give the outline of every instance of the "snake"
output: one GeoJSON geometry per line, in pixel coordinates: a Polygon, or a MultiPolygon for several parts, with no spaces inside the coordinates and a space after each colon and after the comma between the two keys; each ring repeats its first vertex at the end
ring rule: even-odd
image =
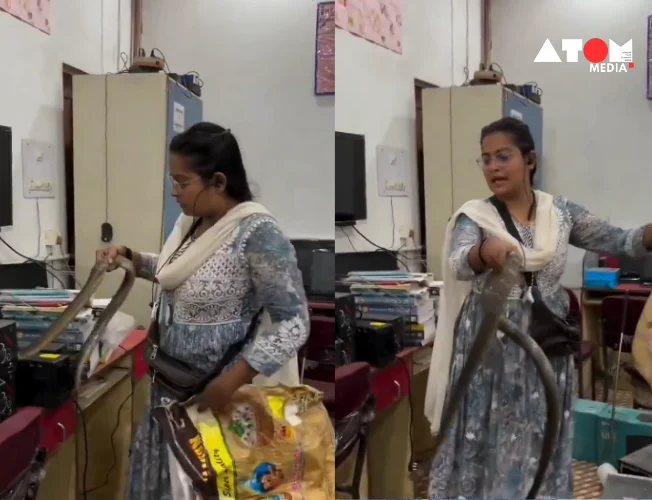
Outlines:
{"type": "Polygon", "coordinates": [[[93,267],[85,284],[64,311],[52,324],[46,331],[41,338],[18,352],[18,361],[33,358],[60,336],[83,309],[87,307],[103,279],[106,273],[117,267],[122,268],[126,273],[117,291],[107,306],[100,314],[87,338],[81,348],[75,372],[75,383],[73,391],[77,394],[83,382],[84,369],[108,324],[111,319],[124,303],[135,281],[136,273],[133,262],[121,256],[117,256],[113,265],[106,260],[98,260],[93,267]]]}
{"type": "Polygon", "coordinates": [[[547,409],[544,436],[537,469],[531,486],[525,498],[530,499],[536,498],[555,450],[561,426],[561,408],[555,373],[547,357],[537,343],[527,334],[521,330],[511,321],[504,317],[504,313],[508,297],[513,287],[523,282],[523,277],[520,262],[516,257],[510,256],[503,270],[491,272],[480,297],[485,313],[467,360],[458,379],[452,389],[441,419],[440,429],[434,439],[432,455],[436,456],[441,446],[445,441],[458,409],[466,395],[475,373],[480,366],[486,354],[500,341],[497,336],[497,331],[501,332],[523,349],[532,360],[543,382],[547,409]]]}

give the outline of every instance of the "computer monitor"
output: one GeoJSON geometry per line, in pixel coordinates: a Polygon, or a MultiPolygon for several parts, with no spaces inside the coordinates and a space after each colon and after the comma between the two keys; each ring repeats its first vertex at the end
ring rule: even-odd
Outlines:
{"type": "Polygon", "coordinates": [[[619,257],[620,277],[620,281],[627,281],[631,282],[640,280],[644,271],[645,261],[645,257],[635,257],[623,256],[619,257]]]}
{"type": "Polygon", "coordinates": [[[648,286],[652,286],[652,255],[645,258],[641,280],[642,284],[648,286]]]}
{"type": "Polygon", "coordinates": [[[313,261],[311,269],[311,293],[320,296],[327,296],[335,293],[335,252],[322,250],[313,252],[313,261]]]}

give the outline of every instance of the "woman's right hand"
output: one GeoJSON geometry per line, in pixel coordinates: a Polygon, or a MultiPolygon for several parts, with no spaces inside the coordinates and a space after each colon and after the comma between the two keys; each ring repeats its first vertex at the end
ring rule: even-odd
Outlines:
{"type": "Polygon", "coordinates": [[[494,270],[502,270],[506,263],[509,255],[516,250],[513,246],[496,237],[488,237],[484,242],[479,249],[479,256],[486,266],[488,268],[494,270]]]}
{"type": "Polygon", "coordinates": [[[116,257],[120,256],[125,257],[126,255],[126,247],[122,246],[115,246],[111,246],[96,250],[96,261],[106,261],[110,264],[108,270],[110,271],[114,270],[118,267],[116,261],[116,257]]]}

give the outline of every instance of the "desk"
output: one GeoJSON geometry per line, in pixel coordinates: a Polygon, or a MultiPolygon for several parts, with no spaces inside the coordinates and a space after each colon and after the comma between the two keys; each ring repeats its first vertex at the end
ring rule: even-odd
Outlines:
{"type": "Polygon", "coordinates": [[[427,420],[424,415],[425,394],[432,350],[431,346],[405,348],[393,363],[381,370],[376,369],[372,370],[372,391],[376,397],[376,417],[371,425],[367,458],[368,490],[368,498],[414,498],[414,487],[408,470],[411,456],[413,460],[427,453],[432,447],[432,438],[427,420]],[[409,434],[412,426],[412,436],[409,434]]]}
{"type": "MultiPolygon", "coordinates": [[[[582,339],[594,341],[599,346],[601,343],[601,308],[602,300],[608,296],[623,296],[626,294],[633,296],[645,297],[649,296],[652,291],[652,287],[648,287],[637,284],[622,284],[613,289],[591,288],[582,288],[581,301],[582,329],[582,339]]],[[[591,386],[593,382],[591,370],[588,363],[584,363],[583,368],[584,394],[590,394],[591,386]]],[[[602,350],[598,348],[596,358],[594,361],[598,362],[600,368],[605,367],[605,360],[602,359],[602,350]]]]}
{"type": "Polygon", "coordinates": [[[85,448],[89,450],[86,478],[87,488],[91,489],[106,483],[103,488],[88,494],[87,499],[123,499],[126,482],[127,460],[134,427],[141,417],[149,386],[142,355],[143,344],[146,336],[146,331],[134,331],[123,342],[106,363],[99,367],[93,379],[86,383],[80,392],[78,402],[84,418],[78,416],[72,399],[53,410],[42,410],[40,446],[48,451],[46,475],[39,489],[38,500],[76,500],[81,497],[84,467],[86,463],[85,448]],[[88,442],[84,442],[84,423],[88,442]]]}

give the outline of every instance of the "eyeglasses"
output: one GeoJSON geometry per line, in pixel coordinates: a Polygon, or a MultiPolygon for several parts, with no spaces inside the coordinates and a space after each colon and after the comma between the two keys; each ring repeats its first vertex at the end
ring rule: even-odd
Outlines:
{"type": "Polygon", "coordinates": [[[493,156],[479,157],[476,161],[481,170],[485,170],[491,166],[492,160],[495,162],[496,167],[501,168],[505,167],[508,164],[514,153],[513,151],[501,151],[493,156]]]}
{"type": "Polygon", "coordinates": [[[183,190],[193,183],[198,179],[196,178],[181,182],[177,181],[172,175],[168,175],[168,179],[172,187],[176,190],[183,190]]]}

